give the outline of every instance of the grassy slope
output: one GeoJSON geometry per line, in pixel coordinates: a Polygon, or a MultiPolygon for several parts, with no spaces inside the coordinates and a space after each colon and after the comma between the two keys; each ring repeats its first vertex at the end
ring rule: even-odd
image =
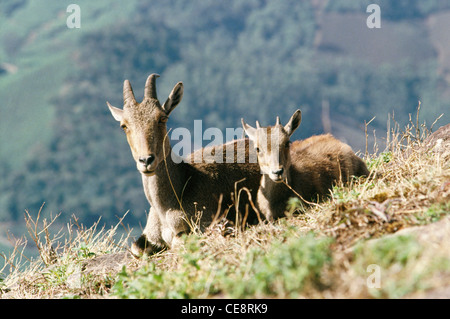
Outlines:
{"type": "MultiPolygon", "coordinates": [[[[5,298],[29,297],[46,298],[74,297],[89,298],[105,297],[138,298],[194,298],[223,297],[252,298],[256,297],[295,298],[299,297],[320,298],[357,298],[361,297],[392,298],[412,296],[431,291],[439,293],[450,286],[450,251],[448,246],[450,221],[448,197],[450,193],[450,153],[427,151],[420,143],[421,129],[411,126],[404,132],[393,131],[390,150],[377,156],[367,158],[373,174],[367,179],[357,181],[350,187],[334,187],[331,200],[271,224],[263,224],[241,232],[220,223],[203,234],[197,233],[188,236],[184,246],[143,260],[128,259],[122,270],[120,266],[114,269],[80,273],[82,266],[118,252],[128,247],[127,239],[113,240],[116,229],[103,230],[79,228],[71,232],[72,238],[64,243],[45,236],[45,230],[38,237],[41,259],[24,263],[22,270],[13,271],[0,285],[5,298]],[[373,267],[379,267],[381,275],[379,288],[369,287],[368,282],[376,284],[373,267]],[[433,224],[416,232],[405,232],[409,226],[433,224]],[[403,229],[398,235],[389,235],[403,229]]],[[[48,222],[35,229],[35,221],[29,219],[31,235],[49,227],[48,222]]],[[[17,253],[14,265],[21,263],[17,253]]]]}

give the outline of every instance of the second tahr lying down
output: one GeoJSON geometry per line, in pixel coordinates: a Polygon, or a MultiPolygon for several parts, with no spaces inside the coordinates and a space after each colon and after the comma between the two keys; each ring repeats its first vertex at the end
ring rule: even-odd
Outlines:
{"type": "Polygon", "coordinates": [[[260,186],[257,193],[257,207],[269,222],[284,216],[289,198],[300,195],[301,199],[307,202],[311,201],[320,200],[329,195],[333,185],[340,182],[347,183],[352,176],[368,176],[369,172],[364,161],[355,154],[350,146],[336,139],[330,134],[319,135],[290,143],[290,137],[299,126],[301,122],[301,111],[297,109],[286,125],[282,126],[278,117],[275,126],[261,127],[258,121],[255,128],[242,121],[244,130],[255,147],[262,175],[260,186]]]}

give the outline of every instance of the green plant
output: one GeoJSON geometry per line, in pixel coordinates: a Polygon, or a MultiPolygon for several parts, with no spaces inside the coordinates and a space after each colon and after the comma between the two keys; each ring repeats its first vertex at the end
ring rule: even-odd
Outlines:
{"type": "Polygon", "coordinates": [[[360,243],[354,250],[353,261],[350,267],[364,277],[368,276],[366,270],[369,265],[377,265],[380,270],[380,287],[377,289],[369,289],[368,292],[372,297],[383,298],[398,298],[412,292],[426,289],[431,286],[431,282],[438,277],[440,272],[448,272],[450,269],[450,258],[443,252],[439,252],[439,249],[429,251],[425,250],[424,245],[413,236],[407,235],[403,236],[395,236],[388,238],[383,238],[371,243],[360,243]]]}
{"type": "Polygon", "coordinates": [[[379,168],[380,166],[390,162],[391,161],[393,156],[392,152],[388,151],[384,152],[383,151],[380,155],[369,160],[367,163],[369,170],[371,170],[379,168]]]}
{"type": "Polygon", "coordinates": [[[250,298],[271,296],[282,297],[296,297],[302,294],[304,288],[308,286],[319,288],[324,284],[322,280],[322,272],[325,266],[329,265],[332,259],[331,256],[330,245],[332,241],[330,238],[320,238],[309,232],[306,236],[297,238],[291,238],[284,243],[278,242],[272,245],[268,251],[261,249],[255,249],[251,250],[246,257],[242,267],[238,271],[237,275],[229,282],[229,288],[233,297],[242,298],[250,298]]]}
{"type": "Polygon", "coordinates": [[[130,271],[123,267],[119,274],[112,290],[113,295],[123,298],[167,298],[171,299],[190,298],[195,298],[209,293],[207,281],[210,274],[214,268],[208,268],[203,265],[204,257],[200,252],[198,238],[194,235],[186,239],[186,243],[176,260],[176,264],[169,271],[153,260],[149,262],[136,271],[130,271]]]}
{"type": "Polygon", "coordinates": [[[85,242],[81,242],[79,247],[75,247],[73,250],[77,253],[78,257],[83,258],[81,259],[91,258],[97,255],[95,254],[97,253],[92,252],[90,248],[87,246],[85,242]]]}
{"type": "Polygon", "coordinates": [[[446,201],[447,202],[440,202],[433,204],[429,207],[423,212],[418,212],[420,213],[416,214],[416,218],[424,224],[427,224],[431,222],[435,222],[439,220],[444,216],[450,214],[450,202],[446,201]]]}

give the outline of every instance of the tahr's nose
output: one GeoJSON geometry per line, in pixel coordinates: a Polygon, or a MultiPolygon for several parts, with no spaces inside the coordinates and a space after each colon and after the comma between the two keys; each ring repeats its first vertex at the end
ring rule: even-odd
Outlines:
{"type": "Polygon", "coordinates": [[[146,166],[150,165],[154,162],[155,158],[155,156],[154,155],[150,155],[146,157],[141,157],[139,158],[139,162],[145,165],[146,166]]]}
{"type": "Polygon", "coordinates": [[[282,168],[278,168],[280,169],[274,170],[273,169],[272,174],[276,175],[280,177],[281,177],[284,171],[284,169],[282,168]]]}

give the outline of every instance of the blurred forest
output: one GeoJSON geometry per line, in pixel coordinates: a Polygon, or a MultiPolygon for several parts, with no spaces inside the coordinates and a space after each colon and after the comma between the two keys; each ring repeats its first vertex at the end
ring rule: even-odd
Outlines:
{"type": "Polygon", "coordinates": [[[259,119],[264,125],[274,123],[277,114],[284,123],[298,107],[303,111],[303,122],[294,139],[330,131],[357,150],[365,151],[364,122],[375,118],[368,128],[385,137],[388,114],[393,114],[400,123],[407,122],[409,113],[415,113],[419,99],[422,104],[421,119],[430,124],[444,112],[437,126],[449,123],[450,84],[450,2],[409,0],[395,1],[314,0],[308,1],[227,0],[182,1],[178,0],[154,1],[60,1],[2,0],[0,7],[0,222],[22,221],[24,210],[36,213],[45,201],[44,213],[54,215],[61,212],[63,221],[74,214],[87,225],[102,217],[102,221],[111,225],[129,209],[125,222],[132,225],[145,222],[145,215],[149,208],[124,135],[106,107],[105,101],[122,108],[122,84],[125,78],[130,80],[138,101],[142,98],[145,79],[151,73],[159,73],[158,96],[163,101],[177,81],[185,83],[184,99],[171,116],[168,126],[192,128],[194,119],[203,119],[203,127],[239,127],[241,116],[250,124],[259,119]],[[381,9],[382,29],[368,29],[366,8],[369,3],[378,3],[381,9]],[[81,29],[70,29],[66,27],[67,5],[75,2],[81,7],[81,29]]]}

